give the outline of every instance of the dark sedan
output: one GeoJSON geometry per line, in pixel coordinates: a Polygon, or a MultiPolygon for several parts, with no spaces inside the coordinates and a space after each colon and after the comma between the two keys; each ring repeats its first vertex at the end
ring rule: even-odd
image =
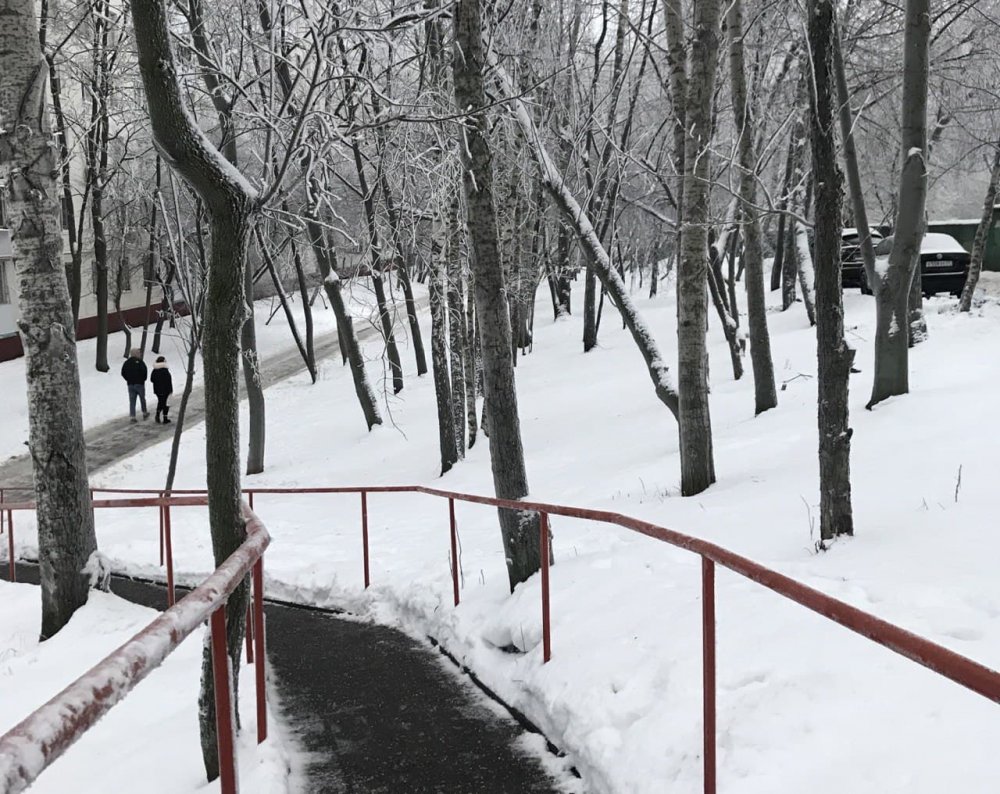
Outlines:
{"type": "MultiPolygon", "coordinates": [[[[844,228],[842,233],[841,254],[842,278],[842,286],[846,288],[864,287],[863,272],[863,260],[860,247],[861,241],[859,231],[853,228],[844,228]]],[[[883,239],[881,234],[876,229],[871,229],[870,234],[873,245],[878,245],[883,239]]]]}
{"type": "MultiPolygon", "coordinates": [[[[960,296],[967,279],[970,263],[970,255],[960,243],[949,235],[938,233],[926,233],[923,238],[920,254],[920,273],[923,295],[927,297],[940,293],[950,293],[955,296],[960,296]]],[[[877,263],[886,263],[892,249],[893,237],[889,236],[878,243],[875,248],[877,263]]],[[[869,293],[867,279],[863,279],[862,291],[869,293]]]]}

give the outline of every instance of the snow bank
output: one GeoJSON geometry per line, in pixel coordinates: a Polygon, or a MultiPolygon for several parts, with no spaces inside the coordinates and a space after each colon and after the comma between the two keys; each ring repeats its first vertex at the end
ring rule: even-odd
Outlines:
{"type": "MultiPolygon", "coordinates": [[[[39,777],[31,792],[133,791],[141,779],[143,794],[178,794],[219,791],[219,784],[206,784],[201,759],[197,719],[197,700],[204,630],[199,630],[185,641],[167,660],[39,777]]],[[[41,645],[36,639],[40,620],[40,592],[36,586],[0,582],[0,690],[3,694],[0,724],[1,735],[148,624],[158,613],[106,593],[92,592],[89,601],[60,633],[41,645]]],[[[252,695],[241,698],[242,733],[239,738],[240,778],[242,791],[266,794],[297,791],[300,762],[273,707],[269,709],[269,740],[257,747],[255,702],[252,695]]],[[[245,665],[241,673],[241,692],[253,693],[253,668],[245,665]]]]}

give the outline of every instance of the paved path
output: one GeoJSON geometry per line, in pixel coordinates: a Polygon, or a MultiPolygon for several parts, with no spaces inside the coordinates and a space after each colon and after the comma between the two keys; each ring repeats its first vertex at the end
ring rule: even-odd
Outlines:
{"type": "MultiPolygon", "coordinates": [[[[90,476],[123,458],[143,450],[171,437],[172,428],[165,428],[150,420],[133,425],[129,423],[127,415],[124,411],[122,416],[85,430],[86,458],[90,476]]],[[[304,370],[304,363],[297,347],[264,358],[262,364],[263,385],[265,389],[304,370]]],[[[0,486],[10,489],[33,489],[30,457],[26,454],[9,459],[0,465],[0,486]]],[[[196,386],[190,395],[185,416],[185,427],[189,428],[204,419],[204,394],[202,386],[196,386]]],[[[339,356],[339,345],[336,331],[316,338],[314,342],[315,359],[317,363],[329,357],[339,356]]],[[[381,333],[375,326],[366,325],[356,331],[359,342],[381,333]]],[[[425,302],[418,302],[419,311],[425,302]]],[[[241,395],[245,391],[241,381],[241,395]]],[[[177,389],[182,388],[182,383],[177,383],[177,389]]]]}
{"type": "MultiPolygon", "coordinates": [[[[439,654],[395,630],[298,607],[270,604],[266,606],[268,656],[286,720],[309,755],[302,794],[537,794],[559,791],[538,760],[519,751],[513,744],[523,732],[512,720],[496,716],[457,674],[446,669],[439,654]]],[[[159,587],[115,576],[111,589],[128,600],[158,609],[164,608],[165,592],[159,587]]],[[[19,565],[18,579],[37,581],[37,568],[19,565]]]]}

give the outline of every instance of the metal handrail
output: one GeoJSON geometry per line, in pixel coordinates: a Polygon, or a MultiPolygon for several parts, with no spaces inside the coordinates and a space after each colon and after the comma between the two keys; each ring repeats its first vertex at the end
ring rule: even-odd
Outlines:
{"type": "MultiPolygon", "coordinates": [[[[415,485],[396,486],[360,486],[248,488],[243,491],[252,508],[255,496],[290,494],[353,494],[361,496],[364,585],[370,587],[370,554],[368,534],[368,494],[418,493],[448,500],[451,535],[453,592],[455,606],[460,602],[458,566],[456,556],[456,524],[454,503],[458,501],[538,514],[543,565],[540,572],[544,663],[551,658],[551,632],[548,555],[549,517],[555,515],[616,525],[699,555],[702,562],[703,693],[705,793],[716,792],[715,743],[716,699],[715,618],[715,565],[719,565],[766,588],[993,701],[1000,704],[1000,672],[738,554],[711,542],[616,512],[531,501],[489,497],[415,485]]],[[[139,489],[93,489],[93,493],[145,494],[162,492],[139,489]]],[[[191,495],[205,494],[204,490],[190,489],[170,492],[191,495]]],[[[168,576],[173,566],[168,552],[168,576]]],[[[154,505],[158,500],[135,500],[154,505]]],[[[8,508],[0,502],[0,511],[8,508]]]]}
{"type": "MultiPolygon", "coordinates": [[[[55,760],[170,655],[192,633],[207,620],[211,621],[212,647],[221,784],[224,794],[235,794],[237,787],[229,670],[226,643],[225,604],[232,593],[252,571],[253,585],[253,637],[256,653],[258,743],[267,737],[263,608],[263,555],[271,540],[268,531],[246,503],[242,507],[248,537],[208,578],[181,600],[162,613],[154,621],[0,738],[0,791],[11,794],[24,790],[55,760]]],[[[167,509],[172,505],[207,505],[207,497],[101,500],[94,507],[128,507],[157,506],[167,509]]],[[[8,512],[8,522],[14,510],[33,509],[33,503],[0,503],[0,510],[8,512]]]]}

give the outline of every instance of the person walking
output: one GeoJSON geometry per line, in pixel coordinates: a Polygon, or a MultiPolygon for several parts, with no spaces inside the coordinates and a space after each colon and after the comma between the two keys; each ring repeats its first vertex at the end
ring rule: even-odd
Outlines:
{"type": "Polygon", "coordinates": [[[172,378],[164,356],[159,356],[150,375],[150,381],[157,400],[155,419],[156,423],[161,423],[161,417],[164,424],[172,422],[168,417],[169,407],[167,403],[168,398],[172,393],[172,378]]]}
{"type": "Polygon", "coordinates": [[[149,418],[145,393],[145,384],[148,372],[146,366],[141,357],[141,351],[137,349],[132,349],[129,357],[124,363],[121,370],[121,375],[128,385],[130,416],[130,421],[136,424],[136,401],[139,400],[144,420],[149,418]]]}

